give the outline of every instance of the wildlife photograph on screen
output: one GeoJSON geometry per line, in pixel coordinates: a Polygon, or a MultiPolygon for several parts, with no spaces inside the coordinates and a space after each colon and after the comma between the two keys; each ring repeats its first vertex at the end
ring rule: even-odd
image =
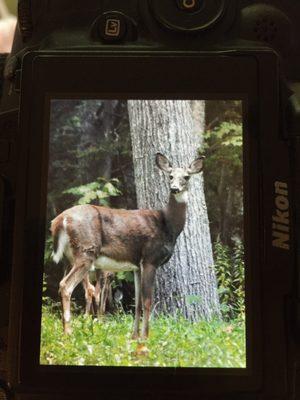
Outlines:
{"type": "Polygon", "coordinates": [[[41,328],[40,365],[213,368],[246,368],[246,334],[243,170],[243,104],[241,100],[139,100],[95,99],[51,99],[49,110],[49,153],[41,328]]]}

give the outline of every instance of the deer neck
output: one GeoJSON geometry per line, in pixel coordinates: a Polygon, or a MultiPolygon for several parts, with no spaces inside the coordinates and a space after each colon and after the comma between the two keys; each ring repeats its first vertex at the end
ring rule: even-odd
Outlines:
{"type": "Polygon", "coordinates": [[[185,194],[181,195],[176,195],[170,194],[169,201],[167,205],[164,210],[164,213],[167,225],[168,230],[171,234],[174,239],[175,240],[182,231],[184,227],[186,219],[187,200],[185,194]]]}

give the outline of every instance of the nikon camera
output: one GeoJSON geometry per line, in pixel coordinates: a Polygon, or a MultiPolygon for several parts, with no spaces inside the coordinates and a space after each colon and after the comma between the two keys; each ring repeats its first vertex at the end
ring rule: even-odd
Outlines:
{"type": "Polygon", "coordinates": [[[4,399],[79,399],[83,397],[138,399],[295,399],[300,396],[299,353],[300,323],[299,227],[300,217],[300,3],[294,0],[249,1],[245,0],[19,0],[18,5],[18,22],[11,54],[1,54],[0,142],[1,192],[0,276],[2,353],[1,382],[4,399]]]}

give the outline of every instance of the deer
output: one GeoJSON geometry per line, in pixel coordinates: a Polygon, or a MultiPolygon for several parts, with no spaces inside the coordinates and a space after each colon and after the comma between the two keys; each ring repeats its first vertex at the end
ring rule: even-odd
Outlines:
{"type": "Polygon", "coordinates": [[[189,181],[191,176],[202,171],[204,156],[199,156],[187,167],[173,167],[168,158],[161,153],[157,153],[155,158],[156,166],[169,177],[169,186],[170,190],[168,204],[160,210],[148,209],[125,210],[93,205],[77,205],[62,212],[51,222],[51,231],[53,239],[53,259],[57,264],[65,255],[72,266],[70,272],[59,282],[59,292],[61,297],[63,330],[65,334],[72,334],[70,304],[72,292],[82,280],[89,287],[88,273],[92,269],[114,272],[125,271],[133,271],[134,275],[135,299],[135,312],[132,339],[147,339],[149,335],[149,321],[154,290],[155,277],[157,269],[167,263],[173,254],[176,241],[185,226],[187,209],[189,181]],[[140,320],[142,316],[142,328],[140,333],[140,320]]]}
{"type": "Polygon", "coordinates": [[[101,317],[105,315],[106,310],[106,306],[111,297],[112,287],[112,283],[115,274],[109,271],[103,271],[99,269],[92,271],[86,276],[82,282],[84,288],[85,294],[86,305],[85,306],[85,315],[92,314],[97,317],[101,317]],[[95,286],[90,283],[91,276],[94,276],[95,286]]]}

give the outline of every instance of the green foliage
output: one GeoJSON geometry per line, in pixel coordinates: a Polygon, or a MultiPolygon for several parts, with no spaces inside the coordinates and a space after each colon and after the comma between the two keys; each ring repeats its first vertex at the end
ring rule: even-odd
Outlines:
{"type": "Polygon", "coordinates": [[[43,295],[42,296],[43,303],[47,302],[48,300],[48,296],[46,296],[47,287],[46,278],[45,274],[43,274],[43,284],[42,291],[43,295]]]}
{"type": "Polygon", "coordinates": [[[53,248],[52,239],[50,235],[46,236],[45,246],[44,255],[44,264],[48,264],[53,262],[52,257],[53,248]]]}
{"type": "Polygon", "coordinates": [[[244,252],[243,245],[240,241],[236,241],[232,250],[227,246],[218,241],[214,245],[215,267],[218,284],[218,288],[222,314],[224,319],[228,321],[237,318],[244,319],[245,309],[245,302],[244,267],[244,252]]]}
{"type": "Polygon", "coordinates": [[[202,151],[206,154],[204,175],[205,181],[205,192],[210,224],[211,233],[213,242],[219,237],[223,243],[232,246],[234,236],[243,239],[243,134],[242,117],[239,102],[207,102],[207,123],[202,151]]]}
{"type": "Polygon", "coordinates": [[[49,305],[43,307],[41,346],[41,363],[51,365],[145,366],[170,367],[203,367],[244,368],[246,363],[245,348],[245,326],[243,321],[233,321],[226,323],[218,320],[206,322],[191,323],[181,317],[160,316],[152,319],[150,337],[145,343],[131,340],[131,332],[133,324],[133,316],[122,313],[108,316],[100,320],[94,320],[90,317],[75,314],[72,320],[73,334],[67,337],[62,333],[61,318],[57,312],[53,312],[49,305]]]}
{"type": "Polygon", "coordinates": [[[72,194],[75,196],[79,196],[77,203],[81,205],[86,204],[94,203],[96,201],[99,205],[103,205],[108,206],[110,197],[118,196],[122,194],[118,187],[120,186],[120,182],[116,177],[108,181],[100,177],[97,181],[92,182],[65,190],[63,193],[68,194],[72,194]]]}
{"type": "Polygon", "coordinates": [[[93,202],[107,205],[109,196],[117,199],[118,207],[127,207],[128,189],[132,186],[128,176],[133,176],[132,170],[131,149],[127,110],[127,105],[125,101],[85,100],[53,100],[51,104],[50,127],[49,170],[47,205],[48,209],[48,222],[65,209],[74,205],[74,194],[77,204],[88,204],[93,202]],[[118,193],[120,182],[122,182],[123,196],[118,193]]]}
{"type": "Polygon", "coordinates": [[[243,143],[242,140],[242,128],[241,124],[238,124],[230,121],[228,122],[223,122],[212,130],[208,130],[205,134],[206,138],[214,136],[219,142],[218,144],[216,140],[216,145],[219,144],[219,145],[237,147],[241,147],[243,143]]]}
{"type": "Polygon", "coordinates": [[[113,282],[113,287],[117,287],[116,282],[124,280],[128,282],[134,282],[134,276],[132,272],[128,271],[121,271],[116,273],[116,278],[113,282]]]}

